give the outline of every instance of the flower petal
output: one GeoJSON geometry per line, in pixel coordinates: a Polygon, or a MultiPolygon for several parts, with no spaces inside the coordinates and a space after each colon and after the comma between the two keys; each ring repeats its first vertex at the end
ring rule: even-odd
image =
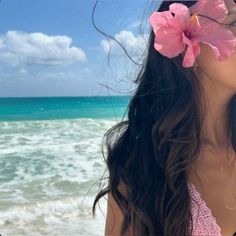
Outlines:
{"type": "Polygon", "coordinates": [[[173,30],[174,29],[169,27],[168,29],[165,29],[158,31],[156,36],[154,45],[155,49],[159,51],[162,55],[169,57],[167,58],[172,58],[177,56],[184,51],[185,47],[182,40],[181,34],[175,34],[177,33],[173,30]]]}
{"type": "Polygon", "coordinates": [[[155,31],[159,30],[161,27],[166,26],[169,22],[171,18],[173,18],[172,14],[170,14],[172,13],[168,11],[165,11],[161,12],[153,12],[150,17],[149,20],[150,23],[153,28],[155,34],[155,31]]]}
{"type": "Polygon", "coordinates": [[[183,39],[183,42],[187,45],[187,49],[183,60],[183,66],[185,67],[189,67],[193,66],[194,63],[197,56],[198,55],[200,54],[200,50],[199,41],[194,39],[191,39],[191,40],[185,36],[184,32],[182,35],[183,39]]]}
{"type": "Polygon", "coordinates": [[[188,7],[186,10],[186,6],[182,7],[182,4],[176,4],[173,8],[177,15],[173,16],[170,11],[156,12],[152,13],[150,17],[150,24],[152,25],[156,38],[155,36],[155,41],[154,45],[155,49],[161,53],[163,55],[169,57],[167,58],[172,58],[177,56],[184,51],[185,47],[186,47],[183,42],[182,37],[182,33],[185,29],[186,28],[186,24],[185,22],[186,16],[181,16],[181,11],[185,14],[189,15],[188,11],[188,7]]]}
{"type": "Polygon", "coordinates": [[[189,9],[186,5],[179,3],[174,3],[169,6],[170,13],[171,12],[175,14],[175,18],[179,18],[178,19],[181,23],[181,20],[185,29],[188,23],[190,18],[190,14],[189,9]]]}
{"type": "Polygon", "coordinates": [[[208,34],[196,37],[194,38],[196,39],[203,43],[207,44],[212,47],[212,48],[217,59],[221,60],[225,60],[229,58],[230,54],[235,50],[236,42],[236,38],[231,30],[222,27],[218,27],[210,33],[208,34]]]}
{"type": "Polygon", "coordinates": [[[190,7],[189,6],[189,10],[191,14],[195,13],[195,12],[220,21],[224,20],[228,13],[228,10],[225,3],[225,0],[216,0],[212,1],[206,0],[198,0],[197,3],[190,7]]]}
{"type": "Polygon", "coordinates": [[[199,19],[200,25],[204,26],[204,29],[201,30],[206,33],[206,34],[212,30],[212,28],[219,26],[219,24],[210,19],[206,18],[208,17],[213,19],[219,22],[223,22],[226,17],[227,17],[228,11],[227,6],[226,8],[225,0],[198,0],[197,3],[190,7],[189,6],[189,10],[191,14],[195,13],[207,16],[205,17],[199,16],[199,19]]]}

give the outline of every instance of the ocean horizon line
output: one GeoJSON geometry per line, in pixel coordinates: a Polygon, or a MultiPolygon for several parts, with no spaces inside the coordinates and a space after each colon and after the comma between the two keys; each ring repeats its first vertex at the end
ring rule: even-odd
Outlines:
{"type": "Polygon", "coordinates": [[[68,96],[70,95],[66,96],[24,96],[8,97],[0,97],[0,99],[13,98],[62,98],[66,97],[71,98],[77,97],[75,98],[86,97],[90,97],[88,98],[95,97],[130,97],[133,95],[128,95],[128,94],[126,95],[93,95],[89,96],[89,95],[84,96],[86,95],[82,96],[84,95],[76,96],[68,96]]]}

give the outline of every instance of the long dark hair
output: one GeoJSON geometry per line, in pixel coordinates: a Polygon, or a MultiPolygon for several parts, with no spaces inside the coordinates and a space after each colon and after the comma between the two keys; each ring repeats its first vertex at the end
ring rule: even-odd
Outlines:
{"type": "MultiPolygon", "coordinates": [[[[125,235],[131,224],[134,235],[143,236],[149,235],[154,236],[160,235],[171,236],[186,236],[192,234],[191,202],[187,184],[187,177],[186,172],[190,165],[199,155],[202,143],[202,125],[206,110],[204,99],[204,91],[197,77],[192,68],[183,68],[182,63],[183,59],[181,55],[172,59],[163,56],[153,48],[155,37],[154,33],[151,29],[149,36],[147,54],[137,77],[134,81],[138,86],[128,105],[128,120],[119,122],[105,133],[107,154],[105,161],[109,172],[108,181],[108,186],[102,190],[96,195],[93,205],[93,217],[95,213],[95,207],[100,198],[110,192],[122,211],[124,216],[121,228],[121,235],[125,235]],[[126,187],[126,196],[118,188],[119,183],[124,183],[126,187]]],[[[236,100],[234,95],[228,107],[229,126],[232,133],[231,140],[234,150],[236,150],[236,128],[234,123],[236,100]]],[[[163,1],[158,11],[168,10],[170,5],[173,1],[163,1]]],[[[189,7],[197,1],[174,1],[184,4],[189,7]]]]}

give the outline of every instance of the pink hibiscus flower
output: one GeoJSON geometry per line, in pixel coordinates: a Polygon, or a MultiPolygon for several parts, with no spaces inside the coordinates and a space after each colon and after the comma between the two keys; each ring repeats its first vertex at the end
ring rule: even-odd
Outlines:
{"type": "Polygon", "coordinates": [[[154,48],[163,55],[169,58],[172,58],[177,56],[186,50],[183,61],[183,67],[192,67],[196,58],[200,53],[200,43],[208,44],[213,50],[215,55],[218,60],[225,60],[233,53],[236,43],[236,38],[232,31],[224,27],[218,23],[208,18],[212,18],[217,21],[222,23],[227,15],[228,11],[224,0],[199,0],[198,2],[189,8],[183,4],[179,3],[174,3],[170,5],[168,11],[158,12],[153,12],[150,17],[150,23],[153,29],[155,36],[154,48]],[[200,16],[202,15],[207,17],[200,16]]]}

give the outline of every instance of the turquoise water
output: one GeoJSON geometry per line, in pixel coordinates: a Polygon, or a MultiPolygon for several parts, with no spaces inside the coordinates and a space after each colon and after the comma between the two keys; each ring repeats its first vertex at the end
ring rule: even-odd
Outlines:
{"type": "Polygon", "coordinates": [[[96,183],[102,176],[105,170],[105,165],[101,150],[103,138],[106,131],[121,120],[128,105],[129,97],[67,97],[63,98],[0,98],[0,213],[0,233],[4,236],[34,236],[44,235],[99,236],[104,234],[106,207],[106,202],[98,204],[96,219],[92,219],[91,214],[92,203],[98,190],[96,183]],[[100,212],[99,205],[102,211],[100,212]]]}
{"type": "Polygon", "coordinates": [[[62,119],[66,118],[70,119],[75,118],[113,118],[117,116],[119,117],[123,116],[129,100],[130,96],[106,96],[102,97],[58,97],[36,98],[0,98],[0,121],[21,120],[43,120],[62,119]]]}

